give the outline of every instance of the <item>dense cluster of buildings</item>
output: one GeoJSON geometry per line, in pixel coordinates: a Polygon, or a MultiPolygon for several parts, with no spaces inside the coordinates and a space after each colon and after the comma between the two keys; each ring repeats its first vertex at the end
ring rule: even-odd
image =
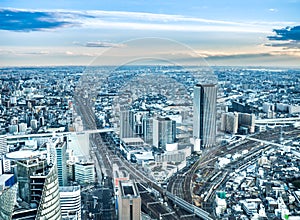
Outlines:
{"type": "Polygon", "coordinates": [[[294,141],[293,151],[289,148],[284,148],[280,149],[272,148],[266,151],[256,160],[249,163],[249,165],[237,170],[231,174],[230,178],[223,189],[226,195],[221,199],[216,196],[216,206],[219,210],[218,211],[219,216],[234,216],[241,219],[298,219],[300,212],[300,194],[299,189],[295,185],[295,180],[300,177],[299,164],[300,166],[299,156],[296,152],[299,148],[294,141]]]}
{"type": "MultiPolygon", "coordinates": [[[[112,128],[116,131],[110,134],[112,147],[128,160],[134,163],[156,182],[165,184],[172,175],[187,166],[189,157],[195,152],[201,152],[220,144],[224,137],[231,137],[236,134],[247,135],[267,129],[272,129],[277,123],[261,124],[263,119],[296,118],[300,115],[300,82],[299,72],[291,70],[278,70],[218,67],[214,69],[219,82],[211,75],[200,74],[198,67],[183,69],[175,66],[165,67],[149,66],[125,67],[115,70],[98,85],[83,92],[96,91],[96,96],[91,99],[95,113],[95,123],[98,128],[112,128]]],[[[118,192],[118,199],[114,200],[114,194],[112,180],[101,180],[95,162],[76,153],[76,147],[69,135],[61,136],[51,135],[56,132],[84,130],[84,126],[73,105],[74,92],[82,74],[82,67],[59,68],[12,68],[2,69],[0,76],[0,199],[0,219],[30,219],[35,217],[40,219],[84,219],[113,219],[116,215],[113,206],[118,206],[118,214],[120,219],[141,219],[141,198],[134,182],[128,181],[119,181],[118,192]]],[[[299,156],[292,151],[281,149],[269,152],[243,170],[232,175],[222,192],[216,193],[216,215],[220,217],[240,216],[245,219],[254,217],[281,218],[298,215],[300,192],[291,182],[293,178],[299,178],[299,156]]],[[[220,162],[219,167],[226,166],[220,162]]]]}
{"type": "Polygon", "coordinates": [[[12,142],[18,142],[22,146],[18,151],[7,152],[3,154],[3,158],[9,165],[9,169],[2,169],[0,177],[2,187],[0,198],[1,202],[10,201],[9,206],[2,210],[0,214],[5,219],[30,219],[34,218],[41,219],[81,219],[81,187],[95,184],[95,171],[94,163],[82,160],[80,156],[74,156],[67,136],[55,137],[33,137],[27,136],[33,141],[43,143],[40,145],[36,143],[36,148],[24,144],[24,137],[15,136],[5,137],[6,143],[2,143],[2,147],[5,144],[7,149],[12,142]]]}
{"type": "Polygon", "coordinates": [[[66,132],[72,124],[72,102],[74,89],[80,76],[78,73],[83,69],[74,67],[74,69],[66,68],[43,68],[38,70],[34,68],[22,68],[2,69],[0,77],[0,113],[1,117],[0,122],[0,134],[28,134],[35,133],[50,132],[54,129],[58,129],[66,132]]]}
{"type": "Polygon", "coordinates": [[[218,68],[216,73],[219,77],[219,83],[222,88],[224,88],[225,101],[229,107],[229,111],[235,111],[249,114],[254,113],[257,118],[269,118],[292,117],[299,115],[300,111],[299,103],[300,99],[299,94],[299,73],[297,70],[287,69],[268,69],[260,68],[262,69],[250,68],[218,68]]]}

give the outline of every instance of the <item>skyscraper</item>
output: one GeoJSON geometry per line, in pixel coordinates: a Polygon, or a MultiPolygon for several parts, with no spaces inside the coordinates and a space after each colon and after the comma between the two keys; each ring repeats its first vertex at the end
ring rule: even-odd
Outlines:
{"type": "Polygon", "coordinates": [[[176,135],[176,121],[174,121],[167,117],[166,118],[160,117],[158,117],[153,119],[153,145],[158,148],[166,149],[166,144],[170,144],[175,143],[176,135]]]}
{"type": "Polygon", "coordinates": [[[126,110],[120,112],[120,138],[129,138],[134,137],[134,135],[130,122],[130,111],[126,110]]]}
{"type": "Polygon", "coordinates": [[[143,118],[145,118],[149,112],[147,111],[137,110],[132,109],[129,113],[129,120],[131,128],[133,132],[134,136],[141,136],[143,133],[143,118]]]}
{"type": "Polygon", "coordinates": [[[58,175],[59,186],[66,186],[67,182],[67,166],[66,159],[67,141],[67,137],[64,137],[64,140],[57,143],[55,147],[56,153],[56,159],[57,163],[58,175]]]}
{"type": "Polygon", "coordinates": [[[194,92],[193,109],[194,113],[193,136],[195,140],[199,138],[200,142],[201,148],[210,147],[214,145],[216,140],[216,110],[217,88],[217,84],[202,84],[204,85],[197,84],[194,88],[194,92]]]}
{"type": "Polygon", "coordinates": [[[146,143],[151,144],[153,143],[153,118],[150,118],[152,117],[146,115],[143,119],[143,139],[146,143]]]}

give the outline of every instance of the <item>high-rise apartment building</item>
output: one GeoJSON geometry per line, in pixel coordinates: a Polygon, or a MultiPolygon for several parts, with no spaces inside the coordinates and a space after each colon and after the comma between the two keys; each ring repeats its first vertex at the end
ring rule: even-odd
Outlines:
{"type": "Polygon", "coordinates": [[[193,114],[194,112],[193,136],[195,140],[198,139],[200,140],[200,144],[202,148],[209,147],[213,146],[216,141],[216,111],[217,89],[217,84],[204,84],[202,85],[198,84],[194,87],[193,114]]]}
{"type": "Polygon", "coordinates": [[[5,154],[8,153],[9,150],[7,144],[7,136],[5,135],[1,135],[0,138],[0,174],[10,172],[11,168],[10,164],[11,165],[9,160],[5,158],[5,154]]]}
{"type": "Polygon", "coordinates": [[[236,112],[230,112],[222,114],[221,123],[221,130],[225,132],[231,133],[232,134],[236,134],[238,131],[238,113],[236,112]]]}
{"type": "Polygon", "coordinates": [[[5,135],[1,135],[0,138],[0,155],[3,155],[7,153],[8,151],[7,140],[7,136],[5,135]]]}

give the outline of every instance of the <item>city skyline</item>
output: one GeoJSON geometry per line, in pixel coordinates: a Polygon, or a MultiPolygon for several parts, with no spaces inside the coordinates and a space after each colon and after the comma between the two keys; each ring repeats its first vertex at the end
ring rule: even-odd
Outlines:
{"type": "MultiPolygon", "coordinates": [[[[108,4],[104,2],[89,1],[89,5],[79,1],[66,1],[62,2],[38,1],[23,2],[15,1],[3,1],[0,5],[0,30],[1,34],[0,47],[0,66],[43,66],[76,65],[88,65],[97,57],[111,48],[126,48],[126,42],[138,38],[152,37],[174,40],[191,48],[195,53],[191,54],[191,50],[173,51],[172,60],[184,61],[189,64],[194,65],[202,57],[212,66],[217,65],[286,66],[299,66],[300,44],[299,17],[297,11],[300,5],[300,1],[295,0],[286,2],[276,1],[248,1],[244,2],[234,1],[227,2],[213,1],[192,1],[188,4],[178,1],[164,2],[156,1],[149,3],[145,1],[113,1],[108,4]]],[[[152,56],[150,48],[161,46],[159,45],[142,45],[141,48],[148,52],[152,56]]]]}
{"type": "MultiPolygon", "coordinates": [[[[300,70],[291,68],[286,69],[235,67],[211,67],[219,80],[217,84],[199,84],[199,67],[190,67],[189,71],[179,66],[140,66],[118,68],[105,82],[95,89],[95,95],[86,95],[86,89],[95,83],[95,75],[88,75],[80,83],[82,67],[67,66],[63,67],[2,68],[0,106],[0,143],[2,151],[0,157],[0,203],[4,205],[0,213],[1,219],[17,219],[25,217],[49,215],[49,219],[67,218],[72,217],[84,220],[93,219],[117,219],[144,218],[159,219],[165,215],[169,219],[179,219],[191,214],[191,219],[217,219],[228,218],[243,219],[262,218],[299,219],[300,196],[299,179],[300,131],[299,78],[300,70]],[[130,122],[123,129],[131,129],[136,136],[122,137],[122,120],[130,122]],[[129,101],[127,115],[122,117],[122,109],[129,101]],[[77,96],[74,89],[77,85],[82,94],[77,96]],[[130,185],[123,182],[129,180],[134,182],[130,185]],[[143,76],[143,84],[139,79],[138,75],[143,76]],[[141,96],[140,89],[146,93],[141,96]]],[[[110,69],[105,66],[89,68],[92,73],[101,72],[110,69]]]]}

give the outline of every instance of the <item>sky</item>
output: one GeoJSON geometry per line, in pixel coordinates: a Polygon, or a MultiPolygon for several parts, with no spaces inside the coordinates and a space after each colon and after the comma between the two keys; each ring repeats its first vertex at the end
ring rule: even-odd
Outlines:
{"type": "Polygon", "coordinates": [[[300,66],[300,0],[253,0],[249,1],[231,0],[226,1],[216,0],[165,0],[125,0],[94,0],[86,1],[78,0],[44,1],[36,0],[1,0],[0,5],[0,66],[36,66],[81,65],[112,65],[131,61],[143,57],[149,57],[168,60],[172,63],[183,63],[193,65],[204,62],[208,65],[259,66],[300,66]],[[126,59],[119,59],[119,56],[126,56],[126,59]]]}

